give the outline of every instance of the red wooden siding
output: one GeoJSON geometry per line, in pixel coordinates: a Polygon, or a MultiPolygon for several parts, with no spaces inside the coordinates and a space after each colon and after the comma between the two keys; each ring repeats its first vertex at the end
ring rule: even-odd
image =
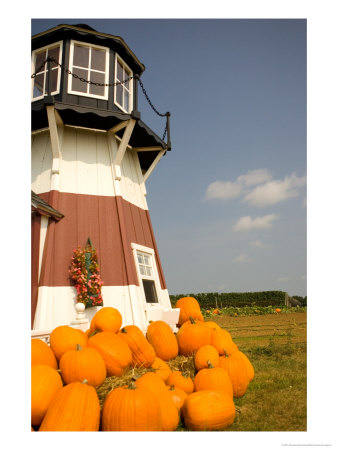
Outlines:
{"type": "Polygon", "coordinates": [[[98,253],[101,275],[105,286],[138,285],[135,263],[131,247],[132,242],[155,249],[162,290],[166,288],[148,212],[126,201],[121,197],[100,196],[66,193],[52,191],[49,193],[39,194],[44,200],[64,214],[64,218],[56,223],[51,223],[48,228],[46,239],[44,256],[41,269],[40,286],[70,286],[68,271],[73,250],[78,244],[83,248],[89,236],[98,253]]]}
{"type": "Polygon", "coordinates": [[[41,221],[41,217],[38,213],[33,213],[31,220],[31,327],[33,327],[38,296],[39,259],[40,233],[41,221]]]}

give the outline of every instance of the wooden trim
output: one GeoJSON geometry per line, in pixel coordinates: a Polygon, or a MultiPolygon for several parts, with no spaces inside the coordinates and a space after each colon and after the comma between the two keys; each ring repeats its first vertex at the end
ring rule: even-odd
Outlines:
{"type": "Polygon", "coordinates": [[[121,173],[120,167],[124,156],[127,149],[128,144],[136,122],[136,120],[134,119],[129,119],[126,127],[121,141],[118,147],[118,149],[117,153],[113,162],[114,166],[115,176],[117,180],[120,180],[122,176],[121,173]]]}
{"type": "Polygon", "coordinates": [[[52,174],[59,174],[60,169],[60,165],[61,153],[58,133],[56,116],[55,113],[55,109],[54,105],[47,105],[46,107],[49,126],[50,136],[52,151],[53,160],[52,167],[52,174]]]}
{"type": "Polygon", "coordinates": [[[161,150],[163,151],[160,151],[150,166],[146,172],[143,176],[143,179],[145,183],[146,181],[149,177],[153,171],[164,154],[165,154],[166,150],[161,150]]]}
{"type": "Polygon", "coordinates": [[[107,131],[112,133],[114,134],[120,130],[126,127],[127,126],[129,121],[128,120],[122,121],[107,131]]]}
{"type": "Polygon", "coordinates": [[[41,216],[38,214],[33,214],[31,220],[31,328],[33,326],[35,315],[38,299],[38,291],[39,269],[39,261],[40,239],[40,220],[41,216]]]}
{"type": "Polygon", "coordinates": [[[151,151],[162,151],[163,149],[163,147],[159,146],[155,146],[151,147],[133,147],[133,151],[134,150],[138,152],[151,151]]]}

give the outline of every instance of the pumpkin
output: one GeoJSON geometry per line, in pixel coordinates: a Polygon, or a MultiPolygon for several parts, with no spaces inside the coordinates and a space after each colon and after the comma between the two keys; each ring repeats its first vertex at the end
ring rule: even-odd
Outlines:
{"type": "Polygon", "coordinates": [[[121,336],[128,345],[131,351],[132,355],[132,364],[139,367],[144,367],[146,368],[151,366],[155,360],[156,355],[153,347],[148,341],[144,335],[140,328],[134,325],[130,325],[122,328],[119,332],[118,336],[121,336]]]}
{"type": "Polygon", "coordinates": [[[135,385],[147,389],[151,392],[157,397],[159,404],[160,408],[161,420],[161,431],[173,431],[177,428],[179,421],[179,416],[177,408],[167,390],[164,381],[155,373],[151,372],[147,372],[135,381],[135,385]]]}
{"type": "Polygon", "coordinates": [[[38,364],[47,365],[55,369],[59,368],[58,367],[57,361],[53,352],[49,345],[45,342],[40,339],[31,339],[31,365],[38,364]]]}
{"type": "Polygon", "coordinates": [[[281,311],[281,309],[280,308],[276,308],[275,311],[276,313],[280,313],[281,311]]]}
{"type": "Polygon", "coordinates": [[[176,389],[177,388],[181,389],[188,394],[192,393],[194,389],[194,385],[192,380],[188,375],[187,377],[183,375],[181,371],[173,371],[169,376],[166,382],[166,384],[170,386],[174,385],[176,389]]]}
{"type": "Polygon", "coordinates": [[[155,369],[155,373],[159,375],[163,380],[165,383],[171,373],[171,370],[167,363],[161,359],[157,357],[155,357],[155,359],[153,363],[150,367],[153,369],[155,369]]]}
{"type": "Polygon", "coordinates": [[[122,339],[120,335],[107,331],[99,332],[88,339],[88,346],[98,351],[104,360],[107,372],[107,376],[121,376],[130,365],[132,362],[132,354],[126,342],[122,339]]]}
{"type": "Polygon", "coordinates": [[[225,391],[232,399],[233,393],[232,383],[229,375],[225,369],[220,367],[214,367],[209,362],[209,367],[201,370],[197,373],[194,379],[194,391],[209,390],[220,390],[225,391]]]}
{"type": "Polygon", "coordinates": [[[47,412],[41,425],[38,431],[98,431],[100,424],[100,405],[98,396],[94,387],[90,386],[84,382],[75,382],[67,385],[58,391],[49,407],[47,412]]]}
{"type": "Polygon", "coordinates": [[[78,345],[76,350],[71,350],[63,354],[60,360],[60,365],[59,363],[62,378],[65,384],[68,384],[73,382],[86,380],[90,386],[98,387],[102,384],[106,377],[106,368],[104,360],[100,353],[93,348],[85,347],[83,349],[78,345]]]}
{"type": "Polygon", "coordinates": [[[252,381],[254,377],[254,368],[252,364],[246,355],[242,352],[238,350],[238,356],[240,356],[244,361],[246,365],[247,372],[249,380],[250,381],[252,381]]]}
{"type": "Polygon", "coordinates": [[[191,297],[181,297],[176,303],[175,308],[179,308],[180,312],[178,324],[179,327],[192,316],[195,319],[200,321],[204,321],[203,315],[202,315],[199,304],[195,298],[191,297]]]}
{"type": "Polygon", "coordinates": [[[163,321],[157,321],[151,322],[147,329],[146,337],[149,342],[153,347],[155,351],[157,357],[158,357],[165,361],[176,358],[178,354],[178,346],[177,341],[175,335],[169,325],[163,321]]]}
{"type": "Polygon", "coordinates": [[[180,415],[181,409],[185,400],[188,395],[186,392],[179,388],[172,385],[170,386],[167,386],[168,391],[170,396],[176,407],[180,415]]]}
{"type": "Polygon", "coordinates": [[[107,396],[104,402],[102,410],[102,431],[161,431],[161,419],[160,406],[156,397],[152,392],[147,389],[137,386],[133,383],[128,384],[130,385],[117,388],[111,391],[107,396]]]}
{"type": "Polygon", "coordinates": [[[213,314],[218,315],[220,314],[220,312],[217,308],[213,310],[213,314]]]}
{"type": "Polygon", "coordinates": [[[234,422],[235,416],[235,406],[232,398],[223,391],[217,391],[205,390],[192,393],[186,399],[181,410],[185,425],[189,430],[198,431],[214,431],[226,429],[228,427],[234,422]]]}
{"type": "Polygon", "coordinates": [[[73,328],[67,325],[62,325],[54,328],[50,335],[50,345],[57,359],[60,360],[61,356],[67,351],[76,349],[77,344],[82,347],[86,347],[88,343],[88,338],[82,330],[73,328]]]}
{"type": "Polygon", "coordinates": [[[224,368],[228,373],[231,380],[232,385],[233,389],[233,396],[237,398],[242,397],[245,393],[247,389],[249,382],[249,378],[246,366],[246,363],[240,354],[239,355],[237,350],[230,355],[226,354],[225,356],[220,357],[220,367],[224,368]]]}
{"type": "Polygon", "coordinates": [[[33,365],[31,368],[31,425],[36,426],[40,425],[55,395],[63,386],[62,380],[57,370],[47,365],[33,365]]]}
{"type": "Polygon", "coordinates": [[[91,321],[90,328],[92,334],[96,332],[106,331],[110,331],[114,333],[118,332],[122,324],[122,317],[120,313],[116,308],[110,307],[103,307],[95,313],[91,321]]]}
{"type": "Polygon", "coordinates": [[[219,329],[221,330],[212,330],[211,333],[211,337],[210,344],[217,349],[219,355],[224,355],[226,351],[226,353],[231,354],[238,349],[237,345],[234,343],[229,332],[224,329],[219,329]]]}
{"type": "Polygon", "coordinates": [[[211,334],[212,330],[202,324],[196,323],[192,317],[191,320],[191,324],[187,323],[181,328],[179,330],[176,336],[178,344],[179,350],[180,355],[188,356],[196,353],[199,348],[203,346],[211,343],[211,334]]]}
{"type": "Polygon", "coordinates": [[[219,363],[219,356],[218,352],[214,346],[210,345],[207,345],[200,347],[197,351],[194,357],[194,364],[197,371],[198,371],[204,368],[208,368],[209,364],[209,362],[215,367],[217,367],[219,363]]]}
{"type": "Polygon", "coordinates": [[[216,330],[220,330],[221,328],[216,322],[212,321],[208,321],[204,322],[204,325],[211,328],[212,329],[216,330]]]}

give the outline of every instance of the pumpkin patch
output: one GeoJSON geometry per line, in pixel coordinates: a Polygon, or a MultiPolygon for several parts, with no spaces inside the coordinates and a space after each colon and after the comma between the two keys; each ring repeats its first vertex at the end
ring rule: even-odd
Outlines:
{"type": "Polygon", "coordinates": [[[246,355],[239,350],[228,331],[211,321],[204,322],[197,301],[190,296],[177,301],[182,307],[179,331],[175,334],[164,321],[150,322],[145,333],[135,325],[127,325],[122,328],[119,310],[107,307],[103,308],[93,317],[89,330],[84,332],[69,326],[60,326],[51,331],[50,346],[42,341],[32,342],[32,427],[37,431],[175,431],[181,422],[187,430],[224,430],[234,422],[236,414],[233,397],[243,397],[254,376],[254,368],[246,355]]]}

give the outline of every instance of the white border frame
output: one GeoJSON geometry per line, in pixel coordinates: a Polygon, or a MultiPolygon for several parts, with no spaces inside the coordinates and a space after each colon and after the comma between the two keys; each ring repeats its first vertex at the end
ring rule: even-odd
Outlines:
{"type": "MultiPolygon", "coordinates": [[[[106,53],[106,65],[105,78],[104,83],[108,85],[109,75],[109,57],[110,51],[109,47],[106,47],[88,43],[83,41],[71,40],[70,43],[70,47],[68,67],[71,72],[73,71],[73,64],[74,44],[78,44],[82,46],[97,49],[104,50],[106,53]]],[[[108,100],[109,94],[108,86],[104,86],[104,94],[103,96],[86,93],[71,90],[71,85],[72,75],[68,73],[67,88],[67,94],[75,95],[98,99],[103,100],[108,100]]]]}
{"type": "MultiPolygon", "coordinates": [[[[42,51],[46,49],[51,49],[58,46],[58,44],[60,48],[59,55],[59,64],[61,64],[62,59],[63,47],[63,41],[57,41],[57,42],[42,47],[34,50],[31,55],[31,73],[35,73],[36,69],[35,64],[35,57],[36,53],[42,51]]],[[[35,101],[43,99],[47,94],[42,94],[41,96],[37,97],[33,97],[34,89],[34,82],[35,78],[31,78],[31,102],[35,102],[35,101]]],[[[51,95],[56,95],[60,93],[61,75],[61,67],[60,66],[57,68],[58,72],[57,89],[58,90],[51,92],[51,95]]],[[[44,89],[45,91],[45,87],[44,85],[44,89]]]]}
{"type": "MultiPolygon", "coordinates": [[[[162,300],[161,289],[157,267],[154,249],[140,245],[141,244],[131,243],[137,275],[139,284],[142,294],[142,298],[143,304],[145,309],[163,309],[163,304],[162,300]],[[139,266],[137,258],[137,251],[149,254],[150,255],[153,271],[153,278],[155,285],[158,302],[156,303],[150,303],[146,302],[142,279],[143,278],[140,273],[139,266]]],[[[150,279],[148,276],[146,279],[150,279]]]]}
{"type": "MultiPolygon", "coordinates": [[[[129,101],[128,110],[124,109],[116,100],[116,85],[114,85],[114,103],[118,108],[127,113],[131,112],[133,108],[133,104],[134,90],[133,80],[132,79],[130,85],[131,85],[129,101]]],[[[114,83],[116,83],[117,67],[117,61],[120,61],[121,65],[125,67],[130,73],[129,77],[133,76],[133,72],[130,68],[120,56],[115,52],[114,71],[114,83]]]]}

